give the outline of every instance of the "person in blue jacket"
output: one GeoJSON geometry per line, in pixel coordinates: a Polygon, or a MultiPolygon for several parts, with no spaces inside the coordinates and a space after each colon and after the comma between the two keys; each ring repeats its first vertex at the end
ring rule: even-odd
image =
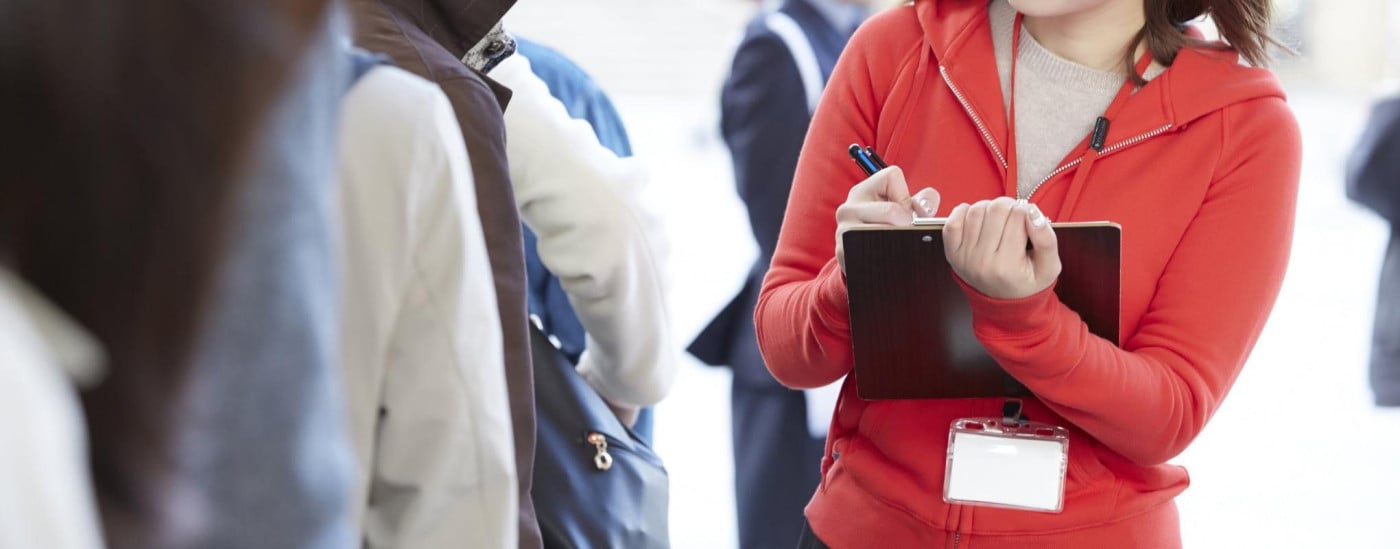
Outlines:
{"type": "Polygon", "coordinates": [[[797,161],[817,99],[849,38],[868,14],[867,2],[834,0],[784,0],[775,11],[762,11],[748,26],[721,94],[721,131],[732,156],[738,193],[744,202],[760,253],[742,290],[689,347],[690,352],[705,363],[733,367],[732,406],[736,497],[740,546],[745,548],[790,546],[802,533],[804,507],[819,483],[824,439],[809,432],[805,394],[782,387],[768,372],[757,345],[753,317],[760,287],[775,250],[797,161]]]}
{"type": "MultiPolygon", "coordinates": [[[[559,52],[542,44],[517,36],[517,53],[530,61],[532,72],[545,83],[553,97],[561,102],[571,117],[588,122],[592,127],[601,145],[620,157],[629,157],[633,154],[629,137],[621,118],[610,99],[583,69],[559,52]]],[[[585,332],[559,281],[544,265],[537,251],[537,236],[523,224],[528,284],[528,302],[530,313],[540,319],[544,332],[557,338],[560,349],[576,365],[585,349],[585,332]]],[[[644,409],[631,429],[650,444],[652,435],[652,411],[644,409]]]]}

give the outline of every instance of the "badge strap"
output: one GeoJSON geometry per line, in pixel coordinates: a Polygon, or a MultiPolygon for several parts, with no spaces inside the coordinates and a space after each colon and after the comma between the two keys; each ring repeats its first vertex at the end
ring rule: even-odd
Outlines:
{"type": "Polygon", "coordinates": [[[1014,429],[1020,427],[1025,426],[1029,424],[1029,419],[1023,415],[1023,403],[1021,399],[1008,399],[1003,405],[1002,412],[1003,424],[1007,427],[1014,429]]]}

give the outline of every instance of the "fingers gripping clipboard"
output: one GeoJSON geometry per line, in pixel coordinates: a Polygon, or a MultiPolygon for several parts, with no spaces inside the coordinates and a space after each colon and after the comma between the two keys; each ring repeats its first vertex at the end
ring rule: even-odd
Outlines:
{"type": "MultiPolygon", "coordinates": [[[[898,399],[1024,397],[1032,393],[1003,370],[985,350],[973,333],[971,313],[966,294],[956,280],[944,254],[941,223],[928,222],[909,227],[870,226],[852,229],[843,235],[855,374],[859,396],[865,400],[898,399]]],[[[1081,223],[1054,223],[1063,269],[1055,290],[1062,302],[1081,316],[1092,333],[1119,344],[1119,322],[1121,255],[1121,226],[1108,222],[1081,223]]]]}

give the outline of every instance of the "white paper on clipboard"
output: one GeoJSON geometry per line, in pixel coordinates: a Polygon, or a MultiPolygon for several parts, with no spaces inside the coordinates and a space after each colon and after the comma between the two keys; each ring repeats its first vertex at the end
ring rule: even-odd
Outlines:
{"type": "Polygon", "coordinates": [[[816,438],[825,438],[828,433],[828,429],[834,415],[840,392],[846,378],[844,376],[835,382],[823,387],[805,390],[807,418],[807,426],[810,434],[816,438]]]}

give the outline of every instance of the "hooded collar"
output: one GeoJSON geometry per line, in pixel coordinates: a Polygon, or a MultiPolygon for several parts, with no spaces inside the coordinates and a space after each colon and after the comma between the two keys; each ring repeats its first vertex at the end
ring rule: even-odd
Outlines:
{"type": "Polygon", "coordinates": [[[456,57],[460,59],[474,46],[481,41],[515,4],[517,0],[378,0],[384,4],[396,8],[456,57]]]}
{"type": "MultiPolygon", "coordinates": [[[[1108,146],[1166,127],[1173,131],[1181,129],[1195,120],[1235,104],[1262,97],[1284,97],[1282,86],[1275,75],[1264,69],[1240,65],[1238,54],[1232,50],[1210,50],[1199,48],[1183,48],[1171,66],[1132,96],[1112,123],[1107,136],[1108,146]]],[[[928,66],[919,68],[938,71],[956,87],[1004,151],[1009,137],[1007,117],[1002,106],[1002,94],[992,46],[987,0],[918,0],[914,7],[923,30],[928,66]]]]}

